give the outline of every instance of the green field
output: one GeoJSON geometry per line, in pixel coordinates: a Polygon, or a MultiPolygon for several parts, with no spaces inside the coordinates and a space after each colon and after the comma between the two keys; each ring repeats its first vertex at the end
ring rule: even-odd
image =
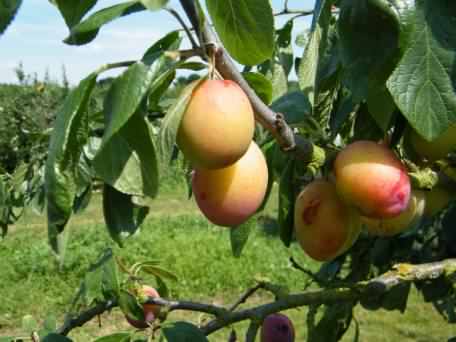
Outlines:
{"type": "MultiPolygon", "coordinates": [[[[306,258],[298,246],[294,245],[289,249],[285,249],[275,234],[274,221],[270,219],[263,221],[269,224],[259,224],[249,240],[241,258],[234,258],[231,254],[228,230],[211,225],[198,212],[193,202],[186,200],[184,192],[165,191],[152,205],[151,214],[143,226],[141,234],[132,238],[124,249],[117,248],[110,239],[102,222],[99,200],[97,196],[85,213],[73,218],[70,224],[70,241],[63,269],[59,270],[54,262],[47,244],[44,218],[37,216],[30,212],[15,226],[0,247],[1,268],[0,285],[2,296],[0,303],[0,337],[21,334],[21,319],[28,313],[41,320],[50,313],[61,319],[89,264],[95,260],[101,250],[110,246],[129,263],[159,258],[164,266],[178,276],[179,280],[168,284],[174,298],[225,304],[235,301],[245,289],[255,284],[255,278],[266,278],[275,283],[285,284],[293,291],[300,291],[308,277],[291,267],[288,260],[291,255],[301,264],[314,269],[319,265],[306,258]]],[[[360,341],[405,341],[440,342],[456,335],[456,327],[448,325],[435,311],[431,305],[424,302],[417,292],[412,291],[406,313],[379,311],[368,311],[358,308],[355,316],[361,329],[360,341]]],[[[101,327],[97,319],[82,328],[73,330],[70,336],[76,341],[88,341],[113,331],[129,329],[118,309],[101,317],[101,327]]],[[[297,329],[297,341],[305,341],[306,309],[288,311],[297,329]]],[[[197,313],[175,312],[170,315],[169,319],[186,319],[199,324],[210,317],[197,313]]],[[[258,304],[272,299],[268,293],[258,292],[245,306],[258,304]]],[[[210,336],[210,341],[227,341],[229,329],[210,336]]],[[[273,199],[265,212],[266,218],[273,218],[276,211],[276,203],[273,199]]],[[[353,323],[348,334],[344,337],[344,341],[353,341],[355,332],[353,323]]],[[[235,325],[240,336],[245,333],[246,324],[235,325]]]]}

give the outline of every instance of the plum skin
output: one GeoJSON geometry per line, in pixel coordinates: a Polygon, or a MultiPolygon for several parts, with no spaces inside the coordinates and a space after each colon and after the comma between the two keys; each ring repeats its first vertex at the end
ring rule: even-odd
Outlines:
{"type": "Polygon", "coordinates": [[[362,217],[362,221],[365,225],[368,232],[373,235],[380,236],[393,236],[401,233],[418,223],[424,214],[426,203],[425,195],[423,191],[413,190],[407,209],[396,217],[385,219],[375,219],[364,217],[362,217]]]}
{"type": "Polygon", "coordinates": [[[252,141],[246,153],[235,163],[225,168],[217,169],[210,169],[196,168],[193,175],[192,184],[193,193],[198,206],[201,211],[212,223],[222,226],[233,227],[242,223],[255,213],[263,201],[266,192],[268,181],[268,170],[265,158],[261,150],[256,143],[252,141]]]}
{"type": "Polygon", "coordinates": [[[342,198],[359,209],[362,215],[373,218],[391,218],[406,210],[410,198],[411,186],[407,171],[403,164],[389,148],[371,141],[356,141],[339,152],[334,163],[334,171],[337,189],[342,198]]]}
{"type": "Polygon", "coordinates": [[[261,328],[260,335],[260,342],[295,342],[295,332],[293,324],[289,318],[285,314],[275,313],[267,316],[264,320],[261,328]]]}
{"type": "Polygon", "coordinates": [[[253,109],[248,98],[244,92],[235,82],[228,80],[205,80],[194,89],[180,124],[177,134],[177,144],[187,159],[191,161],[194,167],[199,167],[209,169],[214,169],[226,167],[234,163],[244,155],[253,139],[255,122],[253,109]]]}
{"type": "Polygon", "coordinates": [[[338,194],[334,184],[325,180],[316,180],[306,185],[298,196],[295,202],[295,208],[294,217],[296,237],[305,253],[315,260],[320,261],[328,261],[333,259],[343,253],[351,247],[356,240],[361,230],[361,225],[360,216],[357,210],[344,202],[338,194]]]}

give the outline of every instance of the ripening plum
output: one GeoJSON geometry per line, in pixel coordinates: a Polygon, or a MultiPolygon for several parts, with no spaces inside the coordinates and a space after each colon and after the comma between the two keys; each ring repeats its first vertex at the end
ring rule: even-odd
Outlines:
{"type": "Polygon", "coordinates": [[[343,199],[359,209],[362,215],[373,218],[391,218],[406,210],[410,197],[411,187],[406,168],[391,150],[384,145],[369,141],[357,141],[344,148],[337,156],[334,165],[334,170],[337,190],[343,199]]]}
{"type": "Polygon", "coordinates": [[[448,153],[456,148],[456,125],[452,125],[442,134],[435,139],[431,141],[427,140],[414,130],[411,128],[408,129],[405,135],[404,139],[407,139],[414,152],[418,155],[425,158],[430,161],[438,160],[444,158],[448,153]]]}
{"type": "Polygon", "coordinates": [[[357,210],[342,201],[337,192],[335,185],[329,181],[321,180],[315,180],[307,185],[298,196],[295,203],[295,208],[294,217],[296,238],[305,252],[309,256],[318,261],[326,261],[331,260],[348,250],[356,240],[361,230],[361,225],[360,216],[357,210]]]}
{"type": "Polygon", "coordinates": [[[426,202],[424,191],[414,190],[411,195],[407,209],[395,217],[384,219],[375,219],[366,217],[362,217],[362,221],[365,225],[368,232],[373,235],[380,236],[392,236],[401,233],[417,224],[423,216],[426,202]]]}
{"type": "Polygon", "coordinates": [[[295,332],[294,327],[290,319],[286,315],[278,313],[274,313],[267,316],[263,321],[260,333],[260,342],[295,342],[295,332]]]}
{"type": "MultiPolygon", "coordinates": [[[[133,319],[127,316],[126,317],[127,321],[134,327],[140,329],[145,329],[149,327],[148,323],[152,323],[156,318],[160,311],[160,305],[150,304],[143,304],[143,309],[145,321],[137,320],[133,319]]],[[[155,288],[148,286],[144,285],[140,290],[139,296],[143,297],[160,298],[159,294],[155,288]]]]}
{"type": "Polygon", "coordinates": [[[264,198],[268,182],[268,171],[266,161],[261,150],[256,143],[252,141],[246,153],[235,163],[225,168],[217,169],[211,169],[195,168],[192,181],[192,188],[197,203],[200,209],[207,218],[216,225],[232,227],[241,224],[254,214],[261,204],[264,198]]]}
{"type": "Polygon", "coordinates": [[[253,137],[255,123],[253,110],[248,98],[241,88],[235,82],[228,80],[205,80],[194,90],[185,112],[178,130],[177,143],[187,159],[191,161],[194,167],[213,169],[226,167],[237,161],[247,150],[253,137]]]}

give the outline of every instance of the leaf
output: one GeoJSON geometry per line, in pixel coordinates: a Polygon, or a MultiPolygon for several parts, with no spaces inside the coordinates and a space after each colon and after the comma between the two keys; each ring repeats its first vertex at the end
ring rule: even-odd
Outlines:
{"type": "Polygon", "coordinates": [[[196,326],[190,323],[182,321],[170,323],[163,324],[161,328],[162,336],[166,341],[171,342],[207,342],[209,341],[200,329],[196,326]]]}
{"type": "Polygon", "coordinates": [[[233,227],[230,230],[230,239],[232,252],[234,257],[239,258],[247,242],[253,227],[256,225],[257,221],[256,216],[253,216],[239,226],[233,227]]]}
{"type": "Polygon", "coordinates": [[[121,309],[124,314],[125,315],[134,320],[144,321],[144,313],[142,308],[135,297],[126,291],[122,290],[120,293],[119,298],[119,305],[121,309]]]}
{"type": "Polygon", "coordinates": [[[92,342],[129,342],[131,339],[131,333],[116,333],[109,335],[98,338],[92,342]]]}
{"type": "Polygon", "coordinates": [[[387,82],[387,86],[400,110],[417,132],[428,140],[432,140],[436,138],[446,130],[450,124],[456,123],[456,100],[454,74],[454,61],[456,57],[456,27],[452,19],[456,16],[456,3],[443,0],[429,1],[415,1],[415,10],[410,20],[414,28],[409,38],[408,47],[397,67],[387,82]]]}
{"type": "Polygon", "coordinates": [[[157,193],[158,189],[158,163],[155,146],[151,132],[145,119],[139,114],[135,114],[120,131],[110,138],[109,142],[102,147],[97,154],[94,160],[94,167],[98,176],[118,191],[126,195],[133,195],[154,197],[157,193]]]}
{"type": "Polygon", "coordinates": [[[186,86],[182,92],[168,111],[164,119],[163,119],[159,134],[159,147],[160,155],[166,166],[171,160],[171,159],[176,141],[177,134],[182,117],[190,100],[193,90],[205,79],[200,79],[193,82],[186,86]]]}
{"type": "Polygon", "coordinates": [[[253,72],[246,72],[242,74],[249,85],[255,92],[265,104],[269,104],[272,102],[272,98],[273,90],[271,81],[263,75],[259,73],[253,72]]]}
{"type": "Polygon", "coordinates": [[[22,3],[22,0],[0,0],[0,35],[3,34],[8,26],[13,20],[22,3]]]}
{"type": "Polygon", "coordinates": [[[155,11],[160,9],[164,7],[169,1],[170,0],[143,0],[139,1],[149,10],[151,11],[155,11]]]}
{"type": "Polygon", "coordinates": [[[140,226],[149,212],[149,207],[139,206],[133,203],[131,195],[125,194],[106,184],[103,190],[103,212],[105,220],[109,233],[113,240],[117,242],[122,247],[125,240],[137,232],[140,226]]]}
{"type": "Polygon", "coordinates": [[[274,46],[274,20],[271,5],[269,0],[227,0],[223,1],[215,0],[206,0],[206,5],[216,30],[223,44],[234,59],[240,63],[246,65],[254,65],[259,64],[272,57],[274,46]]]}
{"type": "Polygon", "coordinates": [[[315,317],[311,320],[307,320],[309,334],[308,337],[308,341],[315,342],[336,342],[340,340],[350,326],[353,315],[353,303],[339,303],[337,304],[323,306],[323,314],[319,321],[315,323],[315,317]]]}
{"type": "Polygon", "coordinates": [[[293,179],[294,177],[295,159],[289,159],[286,166],[283,171],[280,179],[278,195],[279,197],[278,220],[280,237],[285,246],[289,247],[292,241],[294,226],[294,212],[295,194],[294,192],[295,188],[293,179]]]}
{"type": "Polygon", "coordinates": [[[77,1],[59,0],[55,0],[56,4],[64,19],[67,25],[70,29],[75,25],[80,22],[84,15],[96,4],[98,0],[87,0],[77,1]]]}
{"type": "Polygon", "coordinates": [[[145,271],[147,273],[151,274],[160,278],[169,279],[174,281],[178,281],[178,279],[176,275],[175,275],[171,272],[159,266],[155,265],[150,265],[144,264],[146,265],[141,265],[141,270],[145,271]]]}
{"type": "Polygon", "coordinates": [[[71,342],[73,341],[69,338],[65,336],[55,333],[51,333],[47,335],[40,341],[45,342],[71,342]]]}
{"type": "Polygon", "coordinates": [[[312,112],[308,98],[300,91],[296,91],[294,92],[288,93],[280,97],[273,102],[270,108],[276,112],[284,114],[286,122],[291,125],[302,123],[312,112]]]}
{"type": "MultiPolygon", "coordinates": [[[[147,9],[138,1],[127,1],[129,2],[122,3],[109,7],[105,8],[94,13],[86,19],[71,28],[70,35],[63,41],[70,45],[82,45],[91,42],[96,36],[100,28],[104,25],[120,17],[127,15],[147,9]]],[[[60,0],[64,2],[69,0],[60,0]]]]}
{"type": "Polygon", "coordinates": [[[369,82],[371,78],[381,79],[385,82],[393,70],[400,52],[399,45],[399,38],[400,28],[399,19],[386,0],[343,0],[340,7],[340,17],[338,23],[338,28],[340,40],[340,51],[342,64],[344,68],[344,82],[351,92],[356,103],[367,98],[369,82]]]}
{"type": "Polygon", "coordinates": [[[343,89],[339,94],[339,98],[338,100],[337,107],[331,114],[329,123],[332,137],[335,137],[340,131],[343,125],[348,122],[351,115],[355,112],[357,108],[357,104],[354,102],[350,92],[343,89]]]}
{"type": "Polygon", "coordinates": [[[88,139],[88,118],[87,109],[89,98],[96,82],[97,74],[93,73],[86,78],[73,90],[68,95],[62,107],[57,114],[50,142],[45,169],[45,184],[47,207],[48,229],[49,242],[52,248],[57,255],[61,253],[62,241],[59,235],[63,230],[70,217],[77,190],[76,177],[76,170],[79,162],[83,147],[88,139]]]}
{"type": "Polygon", "coordinates": [[[333,0],[316,0],[314,8],[314,14],[308,42],[301,61],[298,72],[298,78],[300,87],[308,97],[311,106],[313,107],[315,103],[317,76],[320,66],[321,55],[322,56],[326,48],[327,38],[331,15],[331,7],[334,2],[333,0]]]}

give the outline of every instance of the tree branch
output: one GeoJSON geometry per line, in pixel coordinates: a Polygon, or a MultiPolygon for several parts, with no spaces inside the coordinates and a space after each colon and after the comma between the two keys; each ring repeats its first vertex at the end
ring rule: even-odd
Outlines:
{"type": "Polygon", "coordinates": [[[236,67],[236,66],[221,44],[220,44],[212,27],[199,18],[197,9],[195,4],[195,0],[179,0],[182,6],[194,28],[201,40],[200,42],[201,46],[212,46],[214,55],[216,68],[225,79],[233,80],[242,88],[248,97],[254,110],[256,120],[272,134],[281,147],[283,151],[295,153],[298,158],[306,161],[311,158],[313,151],[313,144],[309,141],[302,139],[298,142],[292,129],[286,122],[282,114],[273,111],[262,101],[250,87],[236,67]],[[200,27],[200,22],[205,23],[203,27],[200,27]]]}
{"type": "MultiPolygon", "coordinates": [[[[400,284],[409,283],[426,280],[433,280],[443,276],[449,277],[456,275],[456,259],[448,259],[442,261],[417,265],[407,264],[396,264],[391,271],[370,280],[358,282],[350,286],[335,288],[314,290],[301,293],[286,295],[275,301],[238,311],[231,311],[224,307],[212,304],[208,304],[185,301],[166,300],[162,298],[149,298],[146,303],[166,306],[169,312],[179,310],[199,312],[213,315],[217,318],[201,328],[204,333],[208,335],[222,328],[244,320],[252,321],[249,331],[250,336],[258,331],[257,325],[269,314],[298,307],[311,305],[334,304],[344,302],[355,302],[365,297],[373,298],[378,297],[400,284]]],[[[100,304],[83,312],[77,317],[68,319],[56,332],[65,336],[73,329],[81,326],[100,314],[110,310],[118,305],[114,299],[100,304]]],[[[235,307],[232,304],[229,308],[235,307]]]]}
{"type": "Polygon", "coordinates": [[[117,300],[111,300],[104,302],[100,303],[93,307],[83,312],[78,316],[74,318],[66,319],[64,323],[57,331],[57,333],[65,336],[74,328],[83,326],[83,325],[91,320],[95,317],[104,313],[105,312],[110,310],[118,305],[117,300]]]}

